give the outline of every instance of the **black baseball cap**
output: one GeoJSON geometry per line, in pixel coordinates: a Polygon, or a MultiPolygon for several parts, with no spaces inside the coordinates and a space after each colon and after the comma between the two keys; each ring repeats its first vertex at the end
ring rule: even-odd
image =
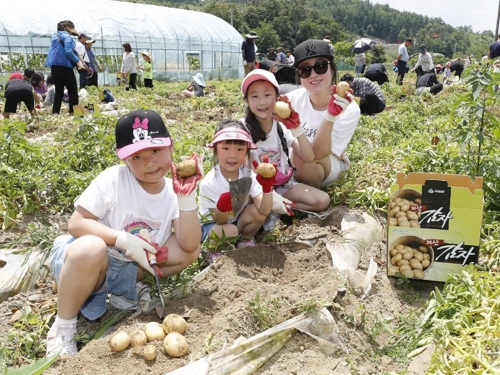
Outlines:
{"type": "Polygon", "coordinates": [[[115,133],[117,154],[120,159],[124,159],[142,150],[152,148],[161,148],[168,147],[172,144],[172,140],[163,120],[157,112],[150,110],[136,110],[120,117],[116,124],[115,133]]]}
{"type": "Polygon", "coordinates": [[[330,47],[328,43],[322,40],[316,39],[308,39],[298,45],[295,49],[294,57],[295,57],[294,67],[297,68],[301,62],[307,59],[314,57],[325,57],[332,62],[333,56],[330,51],[330,47]]]}

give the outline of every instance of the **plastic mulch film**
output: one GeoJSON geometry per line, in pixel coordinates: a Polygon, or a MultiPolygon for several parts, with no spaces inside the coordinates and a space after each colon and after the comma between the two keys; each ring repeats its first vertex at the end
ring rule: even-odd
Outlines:
{"type": "Polygon", "coordinates": [[[341,223],[341,228],[344,238],[340,241],[327,243],[326,246],[332,257],[333,266],[337,269],[344,282],[348,284],[350,288],[356,291],[362,289],[364,298],[371,289],[371,281],[377,271],[377,265],[371,258],[367,272],[364,274],[358,270],[359,263],[363,255],[373,244],[382,240],[383,233],[382,228],[378,221],[366,213],[349,212],[344,217],[341,223]]]}
{"type": "Polygon", "coordinates": [[[238,340],[231,346],[167,374],[169,375],[248,375],[252,374],[285,345],[298,330],[309,335],[317,340],[321,348],[328,354],[332,354],[340,348],[345,349],[340,339],[339,330],[333,317],[325,307],[312,314],[303,314],[286,321],[261,333],[247,339],[238,340]]]}

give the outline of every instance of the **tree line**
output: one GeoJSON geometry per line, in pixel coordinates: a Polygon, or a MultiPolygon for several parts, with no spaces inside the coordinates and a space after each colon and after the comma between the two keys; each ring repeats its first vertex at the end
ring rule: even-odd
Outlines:
{"type": "Polygon", "coordinates": [[[237,0],[227,1],[211,0],[207,1],[195,0],[134,0],[140,2],[170,7],[188,9],[210,13],[228,22],[243,35],[254,29],[259,36],[258,43],[260,52],[264,52],[268,46],[280,46],[288,50],[309,38],[321,38],[328,33],[334,43],[343,41],[352,42],[360,37],[374,38],[388,44],[401,43],[407,36],[416,40],[409,53],[418,52],[419,44],[426,44],[429,51],[440,53],[448,58],[473,54],[479,57],[488,52],[488,45],[496,39],[492,30],[474,33],[470,26],[454,27],[445,23],[441,18],[434,18],[406,11],[402,12],[391,8],[387,5],[374,4],[367,0],[237,0]]]}

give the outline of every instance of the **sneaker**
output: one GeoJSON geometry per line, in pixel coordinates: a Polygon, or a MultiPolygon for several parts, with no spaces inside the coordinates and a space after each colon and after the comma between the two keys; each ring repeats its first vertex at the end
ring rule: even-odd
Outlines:
{"type": "Polygon", "coordinates": [[[71,355],[78,353],[77,344],[75,340],[74,341],[74,336],[77,332],[77,324],[61,324],[55,321],[48,332],[47,336],[46,349],[46,355],[51,356],[58,353],[62,354],[71,355]]]}
{"type": "Polygon", "coordinates": [[[263,228],[265,231],[269,231],[273,230],[277,223],[280,219],[280,214],[279,214],[272,212],[266,217],[266,218],[263,224],[263,228]]]}
{"type": "Polygon", "coordinates": [[[111,294],[109,299],[110,305],[117,309],[122,310],[132,310],[137,311],[149,301],[151,300],[150,292],[151,292],[150,288],[146,285],[140,282],[136,282],[136,291],[138,299],[134,300],[128,299],[123,296],[120,296],[111,294]]]}
{"type": "Polygon", "coordinates": [[[256,246],[254,239],[242,239],[244,240],[240,240],[237,245],[237,248],[254,247],[256,246]]]}

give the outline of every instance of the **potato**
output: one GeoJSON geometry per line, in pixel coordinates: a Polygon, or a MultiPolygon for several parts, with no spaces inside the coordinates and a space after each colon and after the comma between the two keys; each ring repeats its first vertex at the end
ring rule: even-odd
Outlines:
{"type": "Polygon", "coordinates": [[[260,163],[257,167],[255,172],[265,178],[269,178],[274,177],[276,173],[276,169],[275,168],[272,164],[266,163],[260,163]]]}
{"type": "Polygon", "coordinates": [[[144,348],[143,355],[144,359],[145,359],[150,361],[155,359],[157,355],[157,350],[155,346],[153,345],[146,345],[144,348]]]}
{"type": "Polygon", "coordinates": [[[176,166],[176,170],[179,177],[183,178],[190,177],[196,174],[196,161],[191,159],[180,162],[176,166]]]}
{"type": "Polygon", "coordinates": [[[113,352],[118,352],[122,351],[128,347],[130,343],[130,337],[126,332],[122,331],[117,333],[111,338],[109,343],[111,348],[113,352]]]}
{"type": "Polygon", "coordinates": [[[133,347],[145,345],[147,342],[147,337],[144,331],[142,330],[135,330],[131,335],[130,339],[130,343],[132,346],[133,347]]]}
{"type": "Polygon", "coordinates": [[[182,334],[186,331],[187,327],[187,323],[185,319],[181,316],[177,314],[169,314],[164,318],[163,323],[163,328],[166,334],[168,334],[172,332],[177,332],[181,334],[182,334]]]}
{"type": "Polygon", "coordinates": [[[425,275],[422,270],[416,270],[418,269],[414,270],[413,271],[413,277],[418,279],[422,279],[426,276],[425,275]]]}
{"type": "Polygon", "coordinates": [[[165,337],[164,342],[164,347],[167,354],[173,357],[181,357],[188,353],[189,347],[187,341],[183,335],[177,332],[171,332],[165,337]]]}
{"type": "Polygon", "coordinates": [[[399,271],[399,267],[393,266],[389,266],[388,271],[388,275],[391,276],[395,276],[399,271]]]}
{"type": "Polygon", "coordinates": [[[401,273],[407,278],[413,278],[414,274],[414,272],[410,269],[411,270],[406,269],[405,270],[401,270],[401,273]]]}
{"type": "Polygon", "coordinates": [[[146,335],[149,343],[150,342],[156,340],[160,340],[165,338],[165,333],[163,329],[162,325],[157,322],[149,322],[151,323],[147,323],[144,329],[146,335]]]}
{"type": "Polygon", "coordinates": [[[350,87],[349,83],[342,81],[344,82],[339,82],[339,84],[337,86],[336,94],[342,97],[345,97],[346,92],[350,89],[350,87]]]}
{"type": "Polygon", "coordinates": [[[275,104],[274,109],[274,113],[279,117],[282,119],[287,119],[291,114],[291,110],[289,105],[285,102],[281,101],[277,101],[275,104]]]}

